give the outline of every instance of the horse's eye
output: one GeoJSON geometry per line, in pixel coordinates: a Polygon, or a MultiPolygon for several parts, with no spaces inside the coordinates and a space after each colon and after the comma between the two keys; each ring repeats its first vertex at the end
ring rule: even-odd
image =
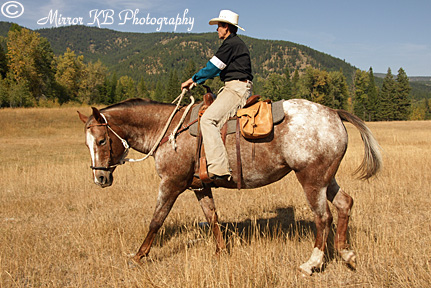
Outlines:
{"type": "Polygon", "coordinates": [[[105,145],[107,142],[105,138],[101,140],[99,140],[98,145],[101,146],[105,145]]]}

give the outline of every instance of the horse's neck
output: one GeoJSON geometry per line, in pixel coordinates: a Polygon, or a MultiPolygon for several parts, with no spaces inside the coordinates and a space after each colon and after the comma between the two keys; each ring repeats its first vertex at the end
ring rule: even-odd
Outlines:
{"type": "Polygon", "coordinates": [[[155,143],[162,132],[167,121],[175,106],[154,103],[150,105],[138,106],[130,108],[118,109],[109,112],[109,113],[124,136],[124,138],[129,144],[131,148],[143,153],[148,153],[155,144],[155,143]]]}

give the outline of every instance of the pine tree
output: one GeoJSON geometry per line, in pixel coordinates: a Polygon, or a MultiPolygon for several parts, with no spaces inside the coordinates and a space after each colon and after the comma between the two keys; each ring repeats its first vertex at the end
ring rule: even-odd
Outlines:
{"type": "Polygon", "coordinates": [[[341,69],[338,71],[333,71],[329,73],[329,94],[326,98],[326,103],[322,103],[329,107],[336,109],[346,109],[347,104],[347,100],[349,96],[348,85],[345,77],[341,69]]]}
{"type": "Polygon", "coordinates": [[[282,77],[281,75],[275,73],[271,73],[268,77],[268,78],[265,82],[263,89],[264,93],[264,96],[273,101],[277,101],[282,99],[281,95],[282,95],[283,84],[282,77]]]}
{"type": "Polygon", "coordinates": [[[127,76],[123,76],[119,78],[116,89],[116,95],[115,102],[117,102],[136,97],[136,92],[135,83],[133,79],[131,77],[127,76]]]}
{"type": "Polygon", "coordinates": [[[399,68],[396,80],[396,92],[394,101],[396,106],[394,112],[394,120],[408,120],[409,115],[410,113],[411,103],[409,95],[411,89],[407,75],[403,68],[399,68]]]}
{"type": "Polygon", "coordinates": [[[152,99],[156,101],[161,102],[163,101],[164,95],[163,96],[164,91],[163,86],[160,80],[158,80],[156,84],[156,87],[154,93],[152,97],[152,99]]]}
{"type": "Polygon", "coordinates": [[[369,81],[369,77],[367,73],[358,69],[355,74],[354,86],[355,88],[353,104],[353,108],[354,114],[364,120],[368,120],[368,93],[367,95],[369,81]]]}
{"type": "Polygon", "coordinates": [[[328,72],[313,68],[310,65],[306,70],[305,74],[303,75],[301,83],[303,84],[300,92],[302,98],[318,103],[323,104],[325,98],[329,93],[329,76],[328,72]]]}
{"type": "Polygon", "coordinates": [[[178,78],[176,69],[173,69],[170,73],[168,82],[163,100],[165,102],[170,103],[181,93],[180,84],[178,78]]]}
{"type": "Polygon", "coordinates": [[[378,120],[377,117],[377,112],[379,109],[379,105],[378,92],[377,88],[375,84],[375,80],[372,67],[370,67],[368,74],[369,78],[368,83],[368,121],[374,121],[378,120]]]}
{"type": "Polygon", "coordinates": [[[8,86],[5,79],[4,79],[0,77],[0,107],[7,107],[9,104],[8,98],[9,96],[8,90],[8,86]]]}
{"type": "Polygon", "coordinates": [[[4,50],[3,45],[0,44],[0,75],[3,79],[6,78],[7,72],[8,70],[7,61],[5,49],[4,50]]]}
{"type": "Polygon", "coordinates": [[[140,81],[138,83],[137,92],[137,96],[141,98],[149,98],[149,93],[144,80],[144,77],[141,77],[140,81]]]}
{"type": "Polygon", "coordinates": [[[379,120],[389,121],[394,120],[394,110],[397,108],[394,104],[394,99],[396,92],[396,83],[394,79],[390,67],[388,70],[383,82],[382,88],[380,92],[380,108],[379,112],[377,116],[379,120]]]}
{"type": "Polygon", "coordinates": [[[300,82],[299,84],[300,78],[298,69],[295,69],[295,71],[292,77],[292,98],[300,98],[299,92],[300,88],[299,89],[300,82]]]}
{"type": "Polygon", "coordinates": [[[110,80],[108,79],[105,81],[107,82],[106,87],[107,87],[106,100],[102,103],[107,104],[111,104],[115,103],[117,86],[118,81],[116,72],[114,72],[110,80]]]}
{"type": "Polygon", "coordinates": [[[292,97],[292,82],[290,78],[289,68],[286,68],[284,73],[283,74],[282,82],[281,85],[282,85],[280,93],[281,93],[280,98],[285,99],[291,99],[292,97]]]}

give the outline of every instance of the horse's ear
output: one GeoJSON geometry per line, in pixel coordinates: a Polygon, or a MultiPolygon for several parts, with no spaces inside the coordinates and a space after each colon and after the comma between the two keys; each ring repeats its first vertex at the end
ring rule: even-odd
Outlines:
{"type": "Polygon", "coordinates": [[[87,123],[89,117],[82,114],[78,111],[77,112],[79,115],[79,117],[83,123],[87,123]]]}
{"type": "Polygon", "coordinates": [[[104,123],[105,122],[103,117],[102,116],[100,112],[97,108],[93,107],[92,108],[93,112],[93,116],[96,121],[100,123],[104,123]]]}

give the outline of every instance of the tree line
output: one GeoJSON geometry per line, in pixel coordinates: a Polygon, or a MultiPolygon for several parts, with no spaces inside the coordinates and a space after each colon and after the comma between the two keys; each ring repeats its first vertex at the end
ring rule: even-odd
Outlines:
{"type": "MultiPolygon", "coordinates": [[[[178,96],[180,83],[193,75],[204,63],[197,65],[191,59],[181,73],[174,68],[170,69],[168,77],[161,77],[156,81],[147,81],[142,75],[137,82],[129,76],[120,76],[115,73],[108,73],[107,67],[99,60],[95,62],[85,62],[84,57],[67,48],[63,55],[55,56],[48,40],[38,33],[13,24],[0,47],[0,107],[22,107],[60,105],[65,103],[94,104],[110,104],[130,98],[140,97],[162,102],[170,102],[178,96]]],[[[425,119],[430,116],[429,101],[425,101],[423,109],[412,108],[412,101],[409,95],[411,89],[408,78],[404,70],[400,68],[395,79],[389,68],[381,88],[376,85],[372,69],[368,71],[357,70],[352,81],[348,81],[342,71],[327,71],[308,66],[305,71],[285,69],[283,74],[272,73],[264,77],[256,75],[254,81],[254,92],[274,101],[282,99],[301,98],[320,103],[332,108],[349,110],[366,121],[425,119]]],[[[206,83],[215,92],[224,84],[217,78],[206,83]]],[[[200,86],[194,89],[193,93],[199,101],[206,90],[200,86]]]]}
{"type": "Polygon", "coordinates": [[[282,99],[301,98],[325,105],[335,109],[342,109],[350,111],[365,121],[378,121],[409,120],[412,116],[412,105],[410,95],[411,89],[407,75],[403,68],[399,69],[396,78],[392,75],[391,69],[389,68],[381,88],[376,85],[372,68],[367,71],[356,70],[353,81],[353,85],[350,89],[342,70],[329,72],[309,66],[300,77],[297,68],[291,77],[287,69],[284,75],[272,74],[265,80],[260,80],[264,82],[262,91],[264,95],[274,100],[282,99]]]}

